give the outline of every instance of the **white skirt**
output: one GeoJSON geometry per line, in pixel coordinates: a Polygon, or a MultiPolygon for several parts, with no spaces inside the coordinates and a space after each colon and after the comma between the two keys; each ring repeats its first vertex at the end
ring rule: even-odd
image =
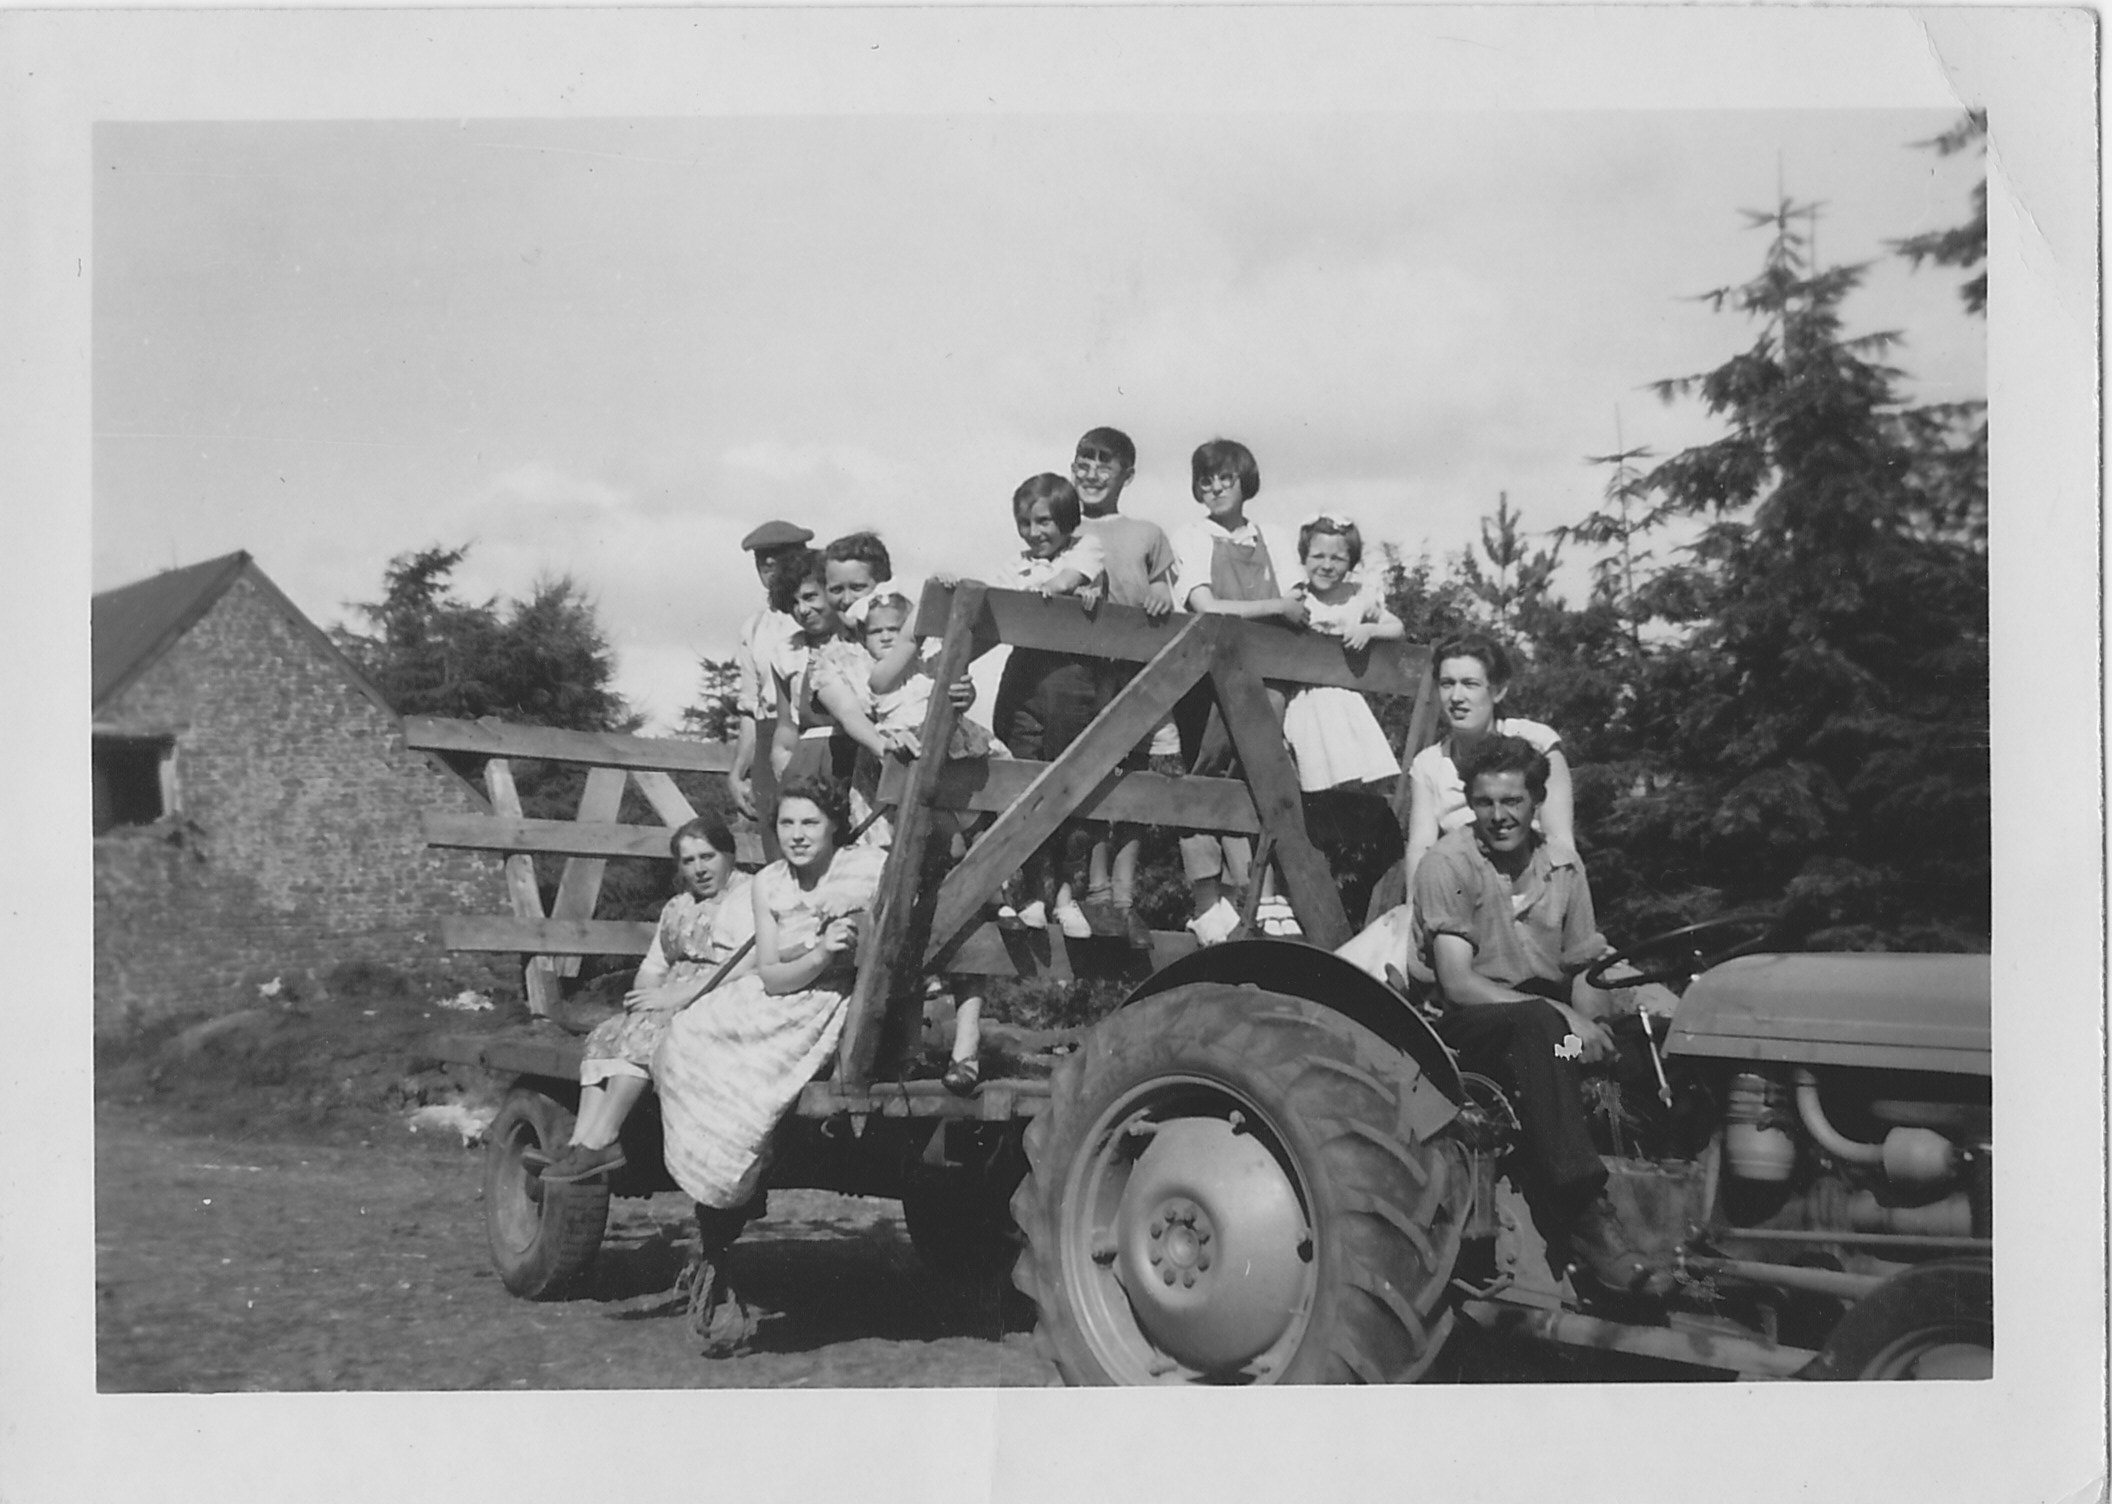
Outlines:
{"type": "Polygon", "coordinates": [[[774,1129],[837,1048],[847,1013],[847,993],[827,987],[772,997],[757,974],[731,980],[674,1016],[650,1064],[661,1096],[666,1168],[692,1200],[721,1210],[745,1204],[761,1181],[774,1129]]]}
{"type": "Polygon", "coordinates": [[[1353,690],[1330,685],[1301,689],[1290,696],[1284,710],[1283,730],[1297,765],[1301,791],[1312,792],[1351,784],[1398,777],[1400,765],[1365,697],[1353,690]]]}

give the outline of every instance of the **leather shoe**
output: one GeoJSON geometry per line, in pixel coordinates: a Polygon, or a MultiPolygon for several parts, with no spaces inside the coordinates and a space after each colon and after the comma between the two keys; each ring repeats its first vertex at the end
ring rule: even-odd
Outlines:
{"type": "Polygon", "coordinates": [[[1572,1255],[1599,1284],[1610,1291],[1625,1293],[1650,1293],[1665,1272],[1632,1247],[1621,1225],[1618,1212],[1609,1197],[1602,1192],[1574,1218],[1569,1238],[1572,1255]]]}

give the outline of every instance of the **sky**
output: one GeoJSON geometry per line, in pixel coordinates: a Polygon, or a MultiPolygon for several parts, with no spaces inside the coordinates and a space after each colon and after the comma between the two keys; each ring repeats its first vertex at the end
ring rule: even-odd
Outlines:
{"type": "Polygon", "coordinates": [[[390,557],[430,545],[470,545],[458,584],[469,597],[525,596],[540,575],[568,571],[597,603],[625,695],[662,730],[695,698],[699,655],[726,656],[757,591],[737,540],[759,520],[788,517],[827,537],[876,527],[907,578],[940,571],[990,577],[1016,549],[1008,497],[1032,473],[1063,469],[1080,432],[1110,422],[1137,439],[1141,463],[1124,508],[1172,527],[1192,518],[1187,455],[1219,434],[1247,442],[1261,465],[1255,516],[1293,522],[1323,507],[1357,516],[1369,538],[1450,556],[1505,493],[1535,531],[1577,520],[1597,502],[1605,474],[1584,462],[1623,441],[1669,452],[1716,431],[1695,403],[1661,405],[1644,384],[1712,367],[1756,332],[1695,295],[1751,276],[1766,242],[1738,211],[1816,199],[1820,259],[1875,263],[1846,310],[1851,330],[1900,329],[1912,394],[1931,400],[1985,395],[1985,326],[1961,312],[1951,270],[1910,271],[1885,242],[1962,220],[1981,162],[1915,148],[1956,119],[1944,110],[1209,113],[811,114],[681,119],[100,123],[93,132],[93,588],[243,548],[324,626],[377,596],[390,557]]]}

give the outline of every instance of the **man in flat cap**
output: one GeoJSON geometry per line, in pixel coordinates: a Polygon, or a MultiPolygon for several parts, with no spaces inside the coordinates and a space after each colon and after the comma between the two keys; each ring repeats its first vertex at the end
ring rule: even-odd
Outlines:
{"type": "Polygon", "coordinates": [[[745,620],[740,628],[736,657],[738,676],[736,698],[739,727],[733,768],[728,780],[739,811],[753,820],[757,813],[753,779],[759,723],[773,724],[777,716],[774,680],[768,668],[782,645],[798,633],[794,620],[767,604],[780,567],[801,559],[814,535],[810,530],[787,521],[771,520],[754,529],[742,541],[741,548],[753,554],[756,571],[767,598],[764,607],[745,620]]]}

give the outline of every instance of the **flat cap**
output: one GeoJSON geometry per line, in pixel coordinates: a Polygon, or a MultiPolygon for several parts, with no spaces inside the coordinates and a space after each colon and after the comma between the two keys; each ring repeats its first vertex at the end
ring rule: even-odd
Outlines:
{"type": "Polygon", "coordinates": [[[741,547],[749,552],[808,543],[815,536],[811,530],[786,521],[774,520],[758,526],[741,540],[741,547]]]}

